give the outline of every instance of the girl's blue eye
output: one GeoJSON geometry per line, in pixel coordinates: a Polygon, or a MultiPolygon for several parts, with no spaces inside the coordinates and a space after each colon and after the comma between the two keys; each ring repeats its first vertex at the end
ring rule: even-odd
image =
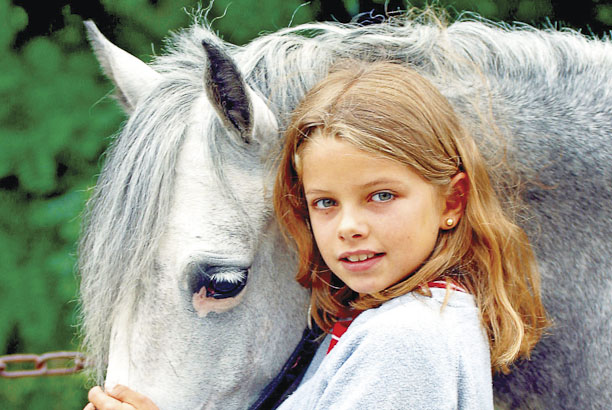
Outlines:
{"type": "Polygon", "coordinates": [[[335,205],[335,201],[331,199],[327,198],[322,198],[324,199],[320,199],[313,202],[313,206],[316,208],[321,209],[327,209],[335,205]]]}
{"type": "Polygon", "coordinates": [[[379,192],[372,195],[372,200],[376,202],[386,202],[391,200],[396,196],[390,192],[384,191],[383,192],[379,192]]]}

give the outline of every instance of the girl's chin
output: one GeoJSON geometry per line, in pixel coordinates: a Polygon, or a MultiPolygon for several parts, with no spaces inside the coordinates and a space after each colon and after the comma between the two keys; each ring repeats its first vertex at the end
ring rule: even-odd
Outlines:
{"type": "Polygon", "coordinates": [[[347,284],[351,290],[352,290],[362,296],[379,292],[385,288],[373,284],[353,283],[351,284],[347,284]]]}

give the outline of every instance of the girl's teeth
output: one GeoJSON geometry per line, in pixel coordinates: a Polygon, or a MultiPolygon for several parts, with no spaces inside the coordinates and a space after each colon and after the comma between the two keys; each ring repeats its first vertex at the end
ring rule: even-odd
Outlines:
{"type": "Polygon", "coordinates": [[[371,254],[367,254],[351,255],[347,257],[347,261],[348,260],[351,262],[356,262],[363,261],[367,259],[371,258],[375,255],[372,253],[371,254]]]}

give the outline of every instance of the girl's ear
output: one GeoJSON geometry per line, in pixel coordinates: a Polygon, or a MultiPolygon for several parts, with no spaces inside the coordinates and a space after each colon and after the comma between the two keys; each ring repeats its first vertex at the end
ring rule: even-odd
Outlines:
{"type": "Polygon", "coordinates": [[[444,208],[440,222],[440,228],[446,230],[454,228],[458,223],[464,212],[469,192],[469,181],[467,176],[464,172],[460,172],[451,179],[450,188],[450,192],[444,199],[444,208]]]}

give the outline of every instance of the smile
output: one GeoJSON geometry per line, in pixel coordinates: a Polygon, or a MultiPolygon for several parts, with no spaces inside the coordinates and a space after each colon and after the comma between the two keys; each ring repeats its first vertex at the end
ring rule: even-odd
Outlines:
{"type": "Polygon", "coordinates": [[[349,260],[347,261],[351,262],[355,262],[364,261],[364,260],[373,258],[376,254],[372,253],[367,253],[369,254],[356,254],[350,255],[343,259],[349,260]]]}
{"type": "Polygon", "coordinates": [[[339,259],[343,266],[348,270],[357,272],[362,271],[366,271],[370,269],[376,265],[382,258],[385,254],[384,253],[364,252],[356,252],[358,253],[347,254],[343,254],[339,259]]]}

